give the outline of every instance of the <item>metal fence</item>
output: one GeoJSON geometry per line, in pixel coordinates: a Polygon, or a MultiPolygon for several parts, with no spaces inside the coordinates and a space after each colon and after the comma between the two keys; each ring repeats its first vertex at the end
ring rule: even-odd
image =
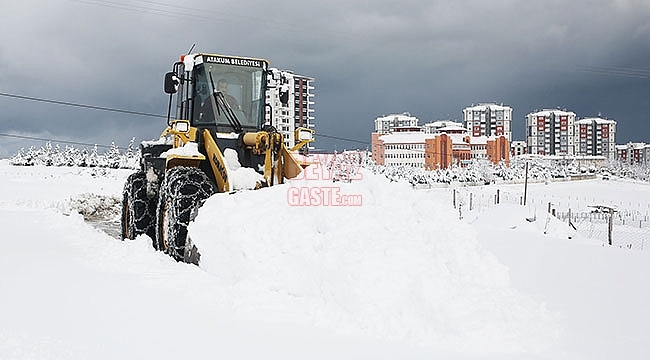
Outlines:
{"type": "MultiPolygon", "coordinates": [[[[530,216],[541,216],[547,213],[565,223],[584,239],[597,244],[604,244],[625,248],[643,250],[650,245],[650,199],[641,199],[637,202],[623,201],[609,203],[614,210],[613,215],[608,212],[604,212],[596,196],[585,196],[575,195],[562,197],[551,193],[529,196],[526,200],[526,211],[531,213],[530,216]]],[[[460,187],[450,189],[450,194],[454,206],[459,212],[461,218],[465,216],[470,212],[483,212],[501,204],[508,204],[523,205],[524,201],[522,191],[517,191],[492,187],[460,187]]]]}

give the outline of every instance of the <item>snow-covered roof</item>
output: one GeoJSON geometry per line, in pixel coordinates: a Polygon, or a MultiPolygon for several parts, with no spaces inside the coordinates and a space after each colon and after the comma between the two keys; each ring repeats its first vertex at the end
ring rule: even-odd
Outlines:
{"type": "Polygon", "coordinates": [[[437,128],[437,131],[442,132],[460,131],[464,131],[466,132],[469,130],[464,127],[460,126],[447,126],[445,127],[437,128]]]}
{"type": "MultiPolygon", "coordinates": [[[[494,141],[498,138],[503,137],[501,136],[474,136],[470,137],[470,143],[473,145],[486,145],[488,141],[494,141]]],[[[519,141],[524,145],[527,143],[524,141],[519,141]]]]}
{"type": "Polygon", "coordinates": [[[529,114],[529,116],[542,116],[546,117],[552,115],[550,114],[555,114],[556,116],[561,115],[565,115],[574,116],[577,114],[573,113],[575,112],[556,109],[543,109],[543,110],[535,112],[529,114]]]}
{"type": "Polygon", "coordinates": [[[484,111],[488,109],[489,108],[492,110],[511,110],[513,109],[509,106],[501,104],[491,103],[480,103],[477,105],[475,105],[465,108],[465,110],[480,111],[484,111]]]}
{"type": "Polygon", "coordinates": [[[629,143],[621,145],[616,145],[616,149],[618,150],[622,150],[631,149],[639,150],[647,148],[650,148],[650,144],[648,144],[641,142],[629,142],[629,143]]]}
{"type": "Polygon", "coordinates": [[[422,125],[425,127],[443,128],[448,127],[459,127],[464,128],[463,124],[461,123],[456,122],[448,120],[437,120],[439,121],[435,121],[422,125]]]}
{"type": "Polygon", "coordinates": [[[436,134],[429,134],[421,132],[398,132],[396,133],[388,134],[380,136],[379,139],[386,143],[394,144],[405,143],[424,143],[426,139],[432,139],[436,137],[436,134]]]}
{"type": "Polygon", "coordinates": [[[377,117],[377,120],[385,120],[404,119],[418,119],[409,113],[405,112],[401,114],[393,114],[385,115],[377,117]]]}
{"type": "Polygon", "coordinates": [[[575,124],[590,124],[594,123],[599,124],[616,124],[616,120],[605,119],[594,117],[592,118],[584,118],[576,121],[575,124]]]}

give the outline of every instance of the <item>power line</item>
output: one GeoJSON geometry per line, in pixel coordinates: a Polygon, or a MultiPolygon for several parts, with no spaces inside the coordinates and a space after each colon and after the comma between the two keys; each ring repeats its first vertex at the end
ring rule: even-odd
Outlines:
{"type": "MultiPolygon", "coordinates": [[[[5,137],[21,139],[41,141],[48,141],[48,142],[52,141],[58,143],[75,145],[90,146],[95,146],[103,148],[111,148],[112,146],[107,145],[95,144],[79,142],[60,140],[48,138],[29,136],[10,134],[0,133],[0,136],[5,137]]],[[[116,148],[123,149],[122,147],[118,147],[116,148]]]]}
{"type": "Polygon", "coordinates": [[[346,141],[350,142],[363,144],[367,145],[371,144],[371,143],[367,141],[363,141],[352,139],[341,137],[329,135],[322,134],[317,132],[315,135],[315,136],[320,137],[329,138],[337,140],[346,141]]]}
{"type": "MultiPolygon", "coordinates": [[[[162,118],[166,118],[167,116],[163,115],[113,108],[91,105],[48,99],[22,95],[12,94],[0,92],[0,96],[3,96],[11,98],[41,102],[59,105],[71,106],[96,110],[106,111],[136,115],[162,118]]],[[[109,148],[112,146],[69,141],[46,138],[0,133],[0,136],[21,139],[44,141],[52,141],[60,143],[87,146],[96,146],[105,148],[109,148]]],[[[367,145],[371,145],[371,142],[320,133],[316,133],[316,136],[326,138],[360,144],[367,145]]],[[[402,149],[410,152],[419,153],[424,153],[424,150],[410,149],[402,149]]]]}
{"type": "Polygon", "coordinates": [[[117,9],[164,16],[180,18],[186,18],[194,20],[200,19],[203,20],[209,20],[210,18],[201,14],[199,9],[195,9],[186,7],[179,7],[166,4],[146,1],[142,2],[153,6],[142,5],[112,1],[88,0],[72,0],[81,3],[100,6],[117,9]],[[182,9],[189,10],[189,12],[181,12],[177,9],[182,9]],[[172,7],[176,9],[176,11],[164,9],[167,8],[172,8],[172,7]]]}
{"type": "Polygon", "coordinates": [[[106,107],[83,104],[76,103],[63,101],[40,98],[21,95],[0,92],[0,96],[25,100],[55,104],[60,105],[70,106],[90,109],[97,110],[113,112],[135,115],[163,118],[168,117],[165,115],[155,114],[135,111],[112,108],[106,107]]]}
{"type": "Polygon", "coordinates": [[[646,79],[650,78],[650,70],[646,69],[625,67],[611,66],[607,66],[605,67],[586,67],[580,68],[580,71],[612,76],[627,77],[631,78],[646,79]]]}
{"type": "MultiPolygon", "coordinates": [[[[75,2],[126,11],[177,18],[183,18],[192,20],[192,22],[201,22],[211,24],[228,22],[229,23],[241,24],[242,22],[255,25],[264,25],[264,28],[274,28],[291,32],[297,31],[293,23],[279,20],[263,16],[255,16],[249,13],[243,14],[235,13],[231,11],[212,8],[204,8],[185,6],[154,1],[144,0],[115,1],[105,0],[69,0],[75,2]]],[[[328,35],[337,34],[350,39],[354,34],[353,32],[346,32],[335,28],[327,31],[328,35]]]]}
{"type": "MultiPolygon", "coordinates": [[[[166,118],[166,115],[162,115],[142,112],[105,107],[57,100],[47,99],[29,96],[0,92],[0,96],[24,100],[27,100],[46,103],[84,108],[96,110],[106,111],[151,117],[166,118]]],[[[317,134],[317,136],[350,142],[364,144],[366,145],[371,144],[367,141],[363,141],[341,137],[323,134],[317,134]]],[[[15,136],[8,134],[0,134],[1,135],[7,137],[25,138],[30,140],[30,137],[25,137],[15,136]]],[[[43,140],[56,141],[53,139],[33,138],[33,140],[43,140]]],[[[65,143],[64,141],[57,141],[60,142],[65,143]]]]}

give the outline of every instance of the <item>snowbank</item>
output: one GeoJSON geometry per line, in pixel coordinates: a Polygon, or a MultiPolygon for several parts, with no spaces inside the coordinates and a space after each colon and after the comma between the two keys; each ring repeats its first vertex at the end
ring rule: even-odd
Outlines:
{"type": "Polygon", "coordinates": [[[265,321],[290,320],[297,323],[326,328],[338,334],[355,334],[448,351],[492,353],[524,353],[541,351],[557,338],[559,327],[552,315],[541,306],[509,287],[508,270],[480,246],[472,229],[458,220],[453,210],[437,193],[413,190],[406,185],[390,183],[383,177],[364,173],[362,182],[334,183],[330,181],[296,180],[284,185],[255,191],[214,195],[203,205],[195,222],[190,225],[190,235],[201,252],[201,268],[215,275],[215,283],[229,294],[222,303],[236,314],[265,321]],[[290,188],[338,187],[340,194],[362,195],[362,206],[289,206],[290,188]]]}
{"type": "Polygon", "coordinates": [[[4,230],[0,258],[0,359],[88,359],[210,357],[289,359],[411,358],[478,359],[645,359],[650,351],[650,320],[649,253],[644,249],[602,246],[602,239],[568,238],[567,225],[544,215],[549,201],[560,210],[566,203],[575,208],[617,199],[619,209],[650,209],[647,198],[649,186],[617,181],[530,185],[529,202],[537,212],[517,205],[522,186],[488,186],[455,189],[464,215],[452,207],[452,189],[412,190],[407,183],[388,183],[384,177],[363,173],[362,180],[349,183],[303,179],[273,188],[214,196],[208,200],[189,230],[203,253],[202,267],[179,263],[152,248],[147,236],[120,242],[81,217],[114,216],[128,170],[64,167],[13,167],[0,160],[0,221],[4,230]],[[320,188],[363,198],[359,206],[290,206],[289,189],[320,188]],[[494,190],[501,189],[502,205],[493,205],[494,190]],[[473,211],[468,211],[467,191],[474,192],[473,211]]]}

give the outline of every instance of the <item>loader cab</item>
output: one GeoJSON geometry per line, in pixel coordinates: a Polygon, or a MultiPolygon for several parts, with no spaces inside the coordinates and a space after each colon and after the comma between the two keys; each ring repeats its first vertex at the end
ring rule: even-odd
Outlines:
{"type": "Polygon", "coordinates": [[[165,87],[166,91],[173,88],[168,86],[170,77],[176,76],[179,83],[177,94],[177,105],[176,118],[190,120],[191,125],[195,127],[212,128],[221,133],[256,131],[260,130],[264,121],[266,88],[266,77],[268,66],[268,61],[260,59],[245,58],[216,55],[196,54],[183,57],[182,61],[176,64],[173,72],[168,74],[165,87]]]}

